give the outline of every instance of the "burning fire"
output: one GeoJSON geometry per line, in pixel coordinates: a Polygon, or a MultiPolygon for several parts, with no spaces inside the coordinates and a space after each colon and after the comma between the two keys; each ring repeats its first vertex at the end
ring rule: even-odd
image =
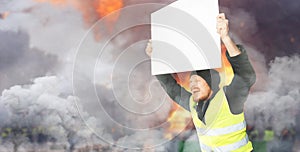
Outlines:
{"type": "Polygon", "coordinates": [[[183,131],[192,129],[194,127],[192,121],[191,117],[189,112],[180,107],[179,105],[174,102],[171,110],[170,111],[167,121],[169,123],[168,128],[166,128],[164,136],[165,138],[170,140],[177,135],[183,131]]]}
{"type": "MultiPolygon", "coordinates": [[[[71,0],[35,0],[35,1],[43,3],[47,2],[55,6],[64,6],[69,5],[73,7],[82,13],[83,18],[85,22],[88,27],[92,25],[98,20],[105,17],[106,28],[111,32],[113,30],[114,26],[120,15],[119,9],[120,10],[124,5],[124,4],[122,0],[87,0],[83,1],[71,0]]],[[[96,40],[99,40],[101,36],[101,32],[94,30],[96,40]]]]}
{"type": "Polygon", "coordinates": [[[227,58],[226,55],[226,49],[225,45],[222,44],[221,46],[222,54],[222,67],[217,69],[216,70],[220,73],[221,79],[220,85],[221,84],[229,85],[230,84],[232,80],[234,75],[233,70],[230,63],[227,58]]]}
{"type": "MultiPolygon", "coordinates": [[[[171,110],[170,111],[169,116],[167,121],[169,122],[169,126],[166,130],[165,135],[164,135],[166,139],[170,139],[171,140],[172,138],[180,133],[185,130],[190,129],[194,127],[192,121],[191,117],[188,111],[187,111],[182,108],[177,104],[174,102],[171,110]]],[[[224,45],[222,45],[222,67],[217,69],[216,70],[220,73],[221,79],[220,85],[221,84],[228,84],[232,81],[233,75],[233,71],[229,62],[227,59],[226,54],[226,49],[224,45]]],[[[186,72],[182,73],[179,73],[175,75],[174,76],[178,84],[179,84],[187,90],[189,91],[189,80],[190,72],[186,72]]]]}
{"type": "MultiPolygon", "coordinates": [[[[117,10],[121,9],[123,6],[123,2],[120,0],[101,0],[97,2],[99,3],[98,4],[96,10],[100,16],[101,18],[106,16],[116,11],[117,10]]],[[[118,18],[119,17],[119,13],[117,13],[113,14],[110,18],[109,16],[109,20],[112,22],[115,22],[118,18]]]]}
{"type": "MultiPolygon", "coordinates": [[[[118,19],[120,15],[119,9],[121,9],[124,5],[123,0],[87,0],[83,1],[71,0],[34,0],[40,2],[48,2],[56,6],[61,6],[70,5],[81,12],[85,23],[89,26],[95,23],[99,19],[105,17],[107,29],[111,31],[113,28],[115,23],[118,19]],[[110,15],[107,17],[105,16],[110,15]]],[[[169,114],[168,119],[169,126],[166,129],[165,138],[172,139],[176,135],[185,130],[193,128],[193,123],[192,123],[190,114],[174,102],[172,107],[173,107],[169,114]]],[[[229,84],[233,77],[233,71],[229,62],[226,57],[225,52],[226,51],[225,46],[222,45],[222,59],[223,63],[222,67],[216,70],[220,72],[221,80],[221,84],[229,84]]],[[[175,74],[175,78],[178,83],[186,89],[189,90],[189,78],[190,72],[183,73],[175,74]]],[[[96,40],[99,40],[101,36],[100,32],[95,30],[95,34],[96,40]]],[[[113,127],[112,132],[116,131],[113,127]]],[[[3,18],[3,15],[0,16],[3,18]]],[[[240,24],[243,26],[243,23],[240,24]]],[[[4,15],[5,17],[8,15],[4,15]]]]}

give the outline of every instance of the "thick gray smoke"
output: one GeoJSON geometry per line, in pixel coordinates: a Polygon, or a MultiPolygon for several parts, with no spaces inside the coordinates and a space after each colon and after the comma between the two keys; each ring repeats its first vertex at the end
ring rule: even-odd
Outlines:
{"type": "Polygon", "coordinates": [[[258,28],[256,19],[254,15],[247,11],[243,9],[238,8],[234,9],[230,9],[226,7],[221,7],[219,11],[225,13],[230,22],[229,24],[231,33],[230,33],[235,42],[235,43],[243,45],[245,48],[256,73],[257,78],[256,82],[252,88],[252,91],[261,91],[266,89],[265,86],[266,80],[267,82],[268,76],[267,78],[268,69],[265,57],[260,49],[259,51],[258,48],[247,41],[243,38],[251,39],[255,33],[256,33],[258,28]]]}
{"type": "Polygon", "coordinates": [[[284,4],[276,0],[270,2],[238,1],[234,2],[225,0],[220,2],[223,7],[220,11],[226,13],[230,20],[230,28],[234,35],[236,41],[246,46],[248,54],[256,72],[257,76],[257,80],[245,105],[245,110],[247,123],[262,132],[267,128],[273,128],[278,137],[284,129],[290,129],[294,127],[298,128],[299,122],[295,122],[299,116],[299,79],[296,78],[300,75],[299,67],[299,56],[292,56],[295,52],[299,52],[299,39],[294,40],[295,36],[294,33],[299,33],[299,30],[293,26],[299,25],[299,16],[297,20],[295,12],[299,14],[299,10],[294,8],[300,4],[294,0],[284,4]],[[267,68],[266,62],[274,59],[267,68]],[[285,55],[292,57],[275,57],[285,55]]]}
{"type": "Polygon", "coordinates": [[[42,51],[36,48],[30,48],[30,40],[29,36],[26,32],[22,31],[15,32],[7,31],[0,31],[0,74],[1,72],[0,79],[0,90],[2,93],[2,90],[16,84],[21,84],[30,82],[30,80],[36,77],[46,75],[44,74],[52,72],[56,67],[58,62],[56,56],[52,55],[46,54],[42,51]]]}
{"type": "MultiPolygon", "coordinates": [[[[73,96],[66,96],[63,85],[65,80],[53,76],[51,77],[46,77],[36,78],[33,83],[33,84],[21,86],[14,86],[7,90],[3,90],[0,100],[0,107],[4,110],[1,110],[1,130],[3,135],[5,128],[12,130],[11,132],[5,132],[7,136],[1,136],[2,148],[10,144],[17,147],[24,146],[30,149],[34,149],[37,143],[39,143],[43,140],[50,142],[52,140],[66,145],[70,151],[81,145],[87,145],[92,144],[97,141],[96,143],[106,145],[100,139],[94,138],[95,134],[84,124],[83,120],[90,122],[91,127],[96,128],[98,132],[103,132],[103,125],[99,120],[97,121],[87,113],[83,111],[81,105],[77,102],[79,99],[73,96]],[[43,134],[45,139],[40,139],[36,134],[43,134]],[[18,132],[18,129],[27,130],[26,132],[18,132]],[[80,111],[81,115],[78,114],[80,111]]],[[[106,139],[111,136],[105,135],[106,139]]]]}
{"type": "MultiPolygon", "coordinates": [[[[104,62],[96,66],[93,72],[88,70],[89,66],[94,68],[95,64],[84,63],[80,65],[75,73],[78,79],[75,80],[77,84],[75,94],[79,97],[69,96],[72,91],[71,83],[73,63],[73,52],[86,29],[100,18],[92,8],[94,0],[82,1],[77,1],[88,9],[85,14],[68,5],[61,7],[53,6],[48,3],[37,3],[31,0],[13,1],[0,2],[0,13],[7,11],[12,13],[4,20],[0,20],[0,29],[12,31],[25,30],[29,33],[19,32],[1,32],[0,39],[0,72],[5,74],[0,76],[0,89],[8,88],[13,85],[28,83],[30,79],[43,75],[52,70],[52,66],[58,62],[54,55],[46,55],[42,52],[54,54],[62,61],[56,74],[65,78],[57,84],[52,77],[38,78],[33,85],[17,86],[5,91],[0,99],[8,103],[0,106],[1,113],[0,120],[7,124],[10,119],[9,111],[14,111],[6,106],[20,101],[24,107],[30,106],[33,114],[43,106],[56,107],[58,111],[62,111],[60,104],[64,107],[72,107],[74,111],[74,105],[65,104],[78,98],[82,108],[81,113],[86,114],[86,123],[99,135],[110,143],[124,147],[140,149],[146,147],[150,147],[164,141],[162,136],[163,131],[153,127],[157,127],[163,124],[168,114],[171,104],[168,99],[164,100],[165,95],[154,78],[150,74],[150,65],[147,61],[135,66],[129,63],[135,59],[146,59],[144,52],[146,41],[135,44],[133,43],[150,38],[150,25],[133,27],[122,32],[112,39],[104,53],[104,62]],[[54,83],[61,89],[46,89],[42,87],[45,93],[31,88],[47,85],[51,87],[54,83]],[[19,99],[9,100],[5,97],[14,93],[19,99]],[[31,102],[44,103],[32,108],[31,102]],[[55,91],[50,93],[44,90],[50,90],[55,91]],[[86,16],[90,16],[87,21],[86,16]]],[[[295,118],[299,105],[297,101],[299,94],[299,82],[296,78],[299,73],[297,66],[299,62],[299,57],[290,57],[276,58],[268,70],[265,64],[276,56],[286,55],[299,47],[299,28],[299,18],[295,18],[295,14],[299,14],[299,2],[295,0],[285,3],[275,0],[271,3],[263,1],[238,1],[224,0],[219,2],[222,7],[221,12],[225,12],[230,19],[231,29],[236,40],[245,45],[258,76],[258,80],[246,104],[247,120],[249,124],[264,128],[272,125],[279,133],[282,128],[295,124],[295,118]],[[274,4],[277,8],[274,16],[274,4]]],[[[174,0],[125,0],[123,5],[128,6],[139,3],[156,2],[167,4],[174,0]]],[[[91,35],[83,51],[94,49],[98,52],[103,42],[96,42],[91,35]]],[[[150,10],[136,10],[135,15],[146,21],[150,21],[150,10]]],[[[59,117],[50,115],[49,117],[43,116],[45,124],[63,121],[59,117]]],[[[88,139],[85,136],[86,142],[98,144],[103,142],[94,136],[88,139]]],[[[82,58],[87,62],[94,59],[98,54],[87,54],[82,58]]],[[[124,23],[132,22],[134,18],[123,17],[124,23]]],[[[90,135],[88,130],[84,130],[76,135],[90,135]]],[[[156,147],[158,151],[165,151],[164,145],[156,147]]],[[[116,27],[124,25],[119,21],[116,21],[116,27]]],[[[38,123],[35,119],[27,122],[38,123]]],[[[67,116],[70,121],[76,123],[73,119],[67,116]]],[[[65,134],[60,138],[66,141],[65,134]]],[[[61,132],[66,133],[61,126],[61,132]]],[[[81,146],[85,143],[76,143],[81,146]]],[[[103,39],[107,35],[103,34],[103,39]]]]}
{"type": "MultiPolygon", "coordinates": [[[[147,59],[144,50],[146,42],[137,44],[127,50],[127,57],[119,56],[122,52],[126,48],[133,43],[150,38],[149,25],[128,29],[112,41],[106,51],[107,58],[105,64],[95,67],[96,75],[95,83],[93,80],[93,74],[85,69],[96,66],[86,63],[82,64],[80,68],[75,73],[78,79],[74,80],[80,86],[77,91],[83,109],[89,112],[89,114],[96,117],[92,120],[85,120],[89,126],[100,136],[109,143],[131,148],[142,148],[145,146],[140,144],[125,145],[117,140],[125,137],[134,141],[138,136],[144,137],[149,135],[153,141],[160,141],[164,132],[156,129],[162,125],[166,125],[165,121],[168,116],[171,105],[160,86],[150,74],[150,62],[144,62],[136,67],[128,64],[133,55],[137,58],[142,58],[147,59]],[[99,126],[93,124],[106,121],[106,123],[99,126]],[[118,57],[120,60],[116,67],[114,63],[118,57]],[[99,99],[94,96],[94,86],[99,99]],[[109,133],[112,137],[104,135],[102,132],[109,133]],[[95,130],[103,126],[104,130],[95,130]],[[109,81],[112,76],[113,84],[109,81]],[[148,131],[149,127],[151,131],[148,131]]],[[[0,21],[11,27],[3,30],[13,30],[21,28],[29,31],[30,41],[30,46],[36,46],[45,50],[44,52],[57,55],[64,65],[60,65],[56,67],[55,72],[59,71],[57,75],[67,78],[58,85],[65,91],[59,94],[65,99],[72,90],[70,83],[72,71],[73,54],[70,53],[80,39],[83,30],[80,13],[73,9],[68,7],[52,7],[51,5],[44,3],[37,4],[32,2],[25,4],[25,2],[17,3],[13,1],[4,6],[2,11],[11,11],[11,14],[6,20],[0,21]],[[67,13],[69,17],[67,19],[63,19],[67,13]]],[[[102,41],[95,43],[91,36],[85,50],[99,49],[99,44],[102,45],[102,41]]],[[[143,10],[139,10],[140,17],[150,21],[148,16],[151,9],[148,9],[146,14],[143,10]]],[[[87,61],[91,60],[97,56],[86,54],[84,59],[87,61]]],[[[159,142],[153,142],[149,141],[147,147],[155,146],[159,142]]],[[[136,3],[127,1],[125,5],[130,5],[136,3]]],[[[20,84],[26,84],[26,82],[20,82],[20,84]]],[[[96,15],[91,12],[91,16],[96,15]]],[[[97,21],[97,17],[92,22],[97,21]]],[[[44,103],[47,106],[46,99],[44,103]]],[[[17,82],[14,78],[13,82],[17,82]]],[[[8,86],[3,87],[8,89],[8,86]]]]}
{"type": "Polygon", "coordinates": [[[299,103],[300,91],[299,87],[300,83],[299,77],[300,71],[299,67],[300,61],[299,54],[291,57],[279,57],[270,63],[270,68],[268,74],[268,81],[266,85],[266,91],[254,92],[250,94],[246,103],[245,108],[247,120],[248,124],[254,126],[261,131],[268,127],[273,128],[276,134],[280,136],[282,129],[289,129],[292,127],[296,126],[296,116],[299,112],[300,102],[299,103]]]}

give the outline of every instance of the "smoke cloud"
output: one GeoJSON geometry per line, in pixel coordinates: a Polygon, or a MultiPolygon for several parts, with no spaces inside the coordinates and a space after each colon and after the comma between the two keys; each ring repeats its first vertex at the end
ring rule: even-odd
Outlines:
{"type": "MultiPolygon", "coordinates": [[[[0,126],[3,128],[7,127],[13,129],[18,128],[35,129],[39,128],[44,129],[43,133],[55,139],[54,141],[66,144],[69,150],[73,150],[80,145],[89,144],[96,142],[99,144],[106,145],[106,144],[98,138],[94,138],[95,134],[85,125],[84,121],[89,122],[91,127],[93,127],[98,132],[102,132],[102,135],[108,139],[112,137],[103,131],[104,129],[101,121],[97,120],[97,121],[86,112],[81,110],[82,108],[78,98],[70,95],[66,96],[69,92],[65,92],[63,84],[65,80],[54,76],[50,76],[48,77],[44,77],[36,78],[32,84],[20,86],[14,86],[9,89],[3,91],[0,100],[0,107],[6,110],[1,111],[1,116],[7,116],[6,120],[1,122],[0,126]],[[78,114],[79,111],[81,115],[78,114]]],[[[6,141],[15,144],[15,140],[18,138],[29,138],[28,140],[24,140],[16,146],[20,146],[23,143],[30,145],[29,141],[33,142],[32,147],[36,141],[30,138],[30,136],[20,135],[16,132],[14,132],[11,138],[3,138],[2,141],[6,141]]],[[[35,136],[35,133],[28,132],[31,136],[35,136]]]]}
{"type": "MultiPolygon", "coordinates": [[[[129,63],[135,58],[147,59],[144,53],[146,41],[131,46],[134,42],[150,39],[150,25],[129,28],[112,39],[104,53],[103,62],[95,67],[95,74],[87,69],[96,65],[87,61],[93,60],[98,54],[85,54],[83,59],[88,62],[81,65],[75,71],[76,78],[75,93],[76,97],[68,98],[72,91],[72,64],[76,51],[74,51],[87,29],[101,17],[94,8],[95,1],[91,0],[83,1],[61,0],[67,4],[40,3],[31,0],[13,1],[0,1],[0,12],[10,12],[9,16],[0,21],[0,44],[0,91],[16,84],[27,84],[31,79],[50,73],[67,78],[57,84],[47,77],[35,80],[34,85],[12,87],[9,92],[13,92],[17,90],[28,91],[27,87],[49,85],[54,82],[60,89],[48,89],[54,91],[46,95],[37,90],[28,92],[41,95],[40,101],[44,104],[55,107],[59,105],[61,101],[72,101],[79,97],[83,113],[87,112],[94,117],[85,121],[92,129],[101,128],[97,132],[105,139],[113,144],[135,148],[149,147],[162,141],[163,130],[154,130],[164,123],[171,107],[171,103],[159,86],[150,73],[150,62],[145,62],[136,67],[129,63]],[[138,129],[146,129],[146,133],[138,129]],[[141,115],[149,112],[149,115],[141,115]]],[[[292,0],[287,3],[275,0],[271,2],[247,0],[237,1],[224,0],[220,1],[221,11],[226,13],[230,21],[230,27],[236,42],[244,45],[254,66],[258,79],[250,94],[245,108],[248,124],[263,129],[272,125],[278,135],[283,128],[296,125],[295,116],[298,112],[299,82],[297,78],[299,74],[299,56],[290,56],[300,50],[299,25],[299,0],[292,0]],[[273,60],[268,66],[265,64],[273,60]],[[281,57],[287,55],[291,57],[281,57]]],[[[95,32],[95,35],[99,34],[99,39],[89,35],[84,45],[84,51],[100,49],[103,44],[103,40],[107,34],[95,32]]],[[[137,4],[156,2],[166,4],[173,2],[173,0],[125,0],[123,6],[129,6],[137,4]]],[[[147,10],[137,10],[134,14],[146,21],[150,20],[150,14],[154,8],[147,10]]],[[[0,120],[7,121],[8,112],[5,112],[6,107],[0,104],[1,115],[0,120]]],[[[127,22],[133,22],[134,18],[127,18],[121,13],[119,17],[127,22]]],[[[122,26],[122,22],[116,21],[114,27],[122,26]]],[[[157,147],[159,151],[164,151],[165,147],[157,147]]],[[[49,122],[59,118],[49,117],[49,122]]],[[[106,32],[112,32],[104,25],[106,32]]],[[[27,96],[20,95],[21,100],[27,96]]],[[[101,141],[93,140],[96,144],[101,141]]],[[[29,95],[32,100],[36,99],[29,95]]]]}
{"type": "Polygon", "coordinates": [[[38,49],[49,54],[56,55],[59,59],[64,60],[68,57],[70,52],[75,48],[76,48],[85,31],[81,15],[78,11],[71,7],[65,6],[58,7],[54,7],[48,4],[44,3],[38,3],[32,0],[17,0],[15,1],[10,1],[6,3],[0,7],[0,12],[8,12],[10,13],[5,20],[0,20],[0,28],[4,31],[26,31],[26,32],[30,38],[30,46],[38,49]]]}
{"type": "Polygon", "coordinates": [[[296,116],[299,112],[300,102],[299,104],[300,91],[299,87],[300,83],[298,76],[300,72],[299,67],[300,61],[299,54],[291,57],[278,57],[270,63],[270,68],[268,74],[268,83],[266,87],[267,89],[266,91],[256,92],[250,94],[246,103],[245,106],[246,115],[248,124],[252,125],[261,131],[268,127],[273,128],[276,134],[280,135],[282,130],[291,128],[296,126],[296,116]]]}
{"type": "Polygon", "coordinates": [[[4,31],[0,31],[0,73],[1,71],[0,80],[0,90],[2,90],[16,84],[21,84],[28,83],[32,79],[36,77],[45,75],[46,73],[50,73],[54,70],[58,63],[56,56],[46,54],[42,51],[36,48],[31,48],[29,43],[30,39],[28,33],[21,31],[16,32],[4,31]]]}

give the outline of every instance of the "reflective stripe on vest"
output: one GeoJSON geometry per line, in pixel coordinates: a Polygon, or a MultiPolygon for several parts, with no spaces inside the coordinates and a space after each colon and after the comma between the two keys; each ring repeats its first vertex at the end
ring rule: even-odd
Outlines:
{"type": "Polygon", "coordinates": [[[197,127],[196,126],[197,131],[203,135],[208,136],[216,136],[228,134],[234,132],[239,131],[245,128],[246,128],[246,123],[244,120],[243,122],[230,126],[222,128],[212,129],[205,129],[197,127]]]}
{"type": "Polygon", "coordinates": [[[201,149],[202,149],[206,152],[226,152],[235,150],[245,145],[249,142],[248,136],[245,137],[241,140],[232,144],[216,147],[211,147],[206,145],[202,143],[200,143],[201,147],[201,149]]]}

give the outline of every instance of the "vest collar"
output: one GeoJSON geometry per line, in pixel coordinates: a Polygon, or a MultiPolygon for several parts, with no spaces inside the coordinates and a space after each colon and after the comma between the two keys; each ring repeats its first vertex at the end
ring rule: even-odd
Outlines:
{"type": "Polygon", "coordinates": [[[205,121],[205,114],[210,103],[210,102],[220,90],[221,89],[215,89],[217,90],[213,90],[213,93],[211,97],[207,100],[206,101],[204,100],[198,102],[197,105],[196,109],[198,117],[204,124],[206,124],[205,121]]]}

